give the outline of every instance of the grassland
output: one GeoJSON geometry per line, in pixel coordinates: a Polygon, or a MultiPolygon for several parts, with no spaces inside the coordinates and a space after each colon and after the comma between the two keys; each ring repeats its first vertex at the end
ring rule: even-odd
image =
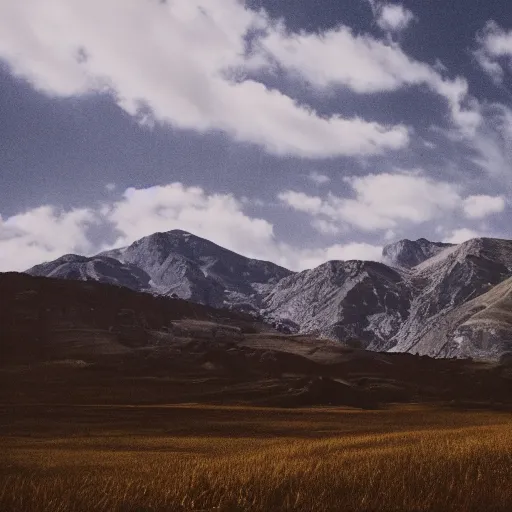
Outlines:
{"type": "Polygon", "coordinates": [[[195,405],[134,407],[128,406],[11,406],[0,407],[0,511],[46,512],[69,511],[292,511],[420,511],[508,511],[512,509],[512,419],[509,413],[482,411],[463,412],[426,406],[409,405],[373,411],[333,408],[284,409],[195,405]]]}

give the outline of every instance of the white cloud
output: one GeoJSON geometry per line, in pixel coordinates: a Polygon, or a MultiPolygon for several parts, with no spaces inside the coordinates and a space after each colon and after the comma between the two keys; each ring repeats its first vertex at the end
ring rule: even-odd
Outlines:
{"type": "Polygon", "coordinates": [[[310,196],[302,192],[286,191],[278,194],[278,199],[285,203],[297,211],[316,215],[324,213],[325,203],[320,197],[310,196]]]}
{"type": "Polygon", "coordinates": [[[327,261],[334,260],[358,260],[381,261],[382,257],[382,247],[365,243],[351,243],[343,245],[334,245],[326,249],[306,251],[302,251],[303,268],[313,268],[318,266],[327,261]]]}
{"type": "Polygon", "coordinates": [[[222,246],[249,257],[269,260],[294,270],[301,270],[323,263],[329,259],[379,259],[380,247],[358,243],[337,244],[332,246],[311,248],[298,247],[276,240],[273,225],[265,219],[251,217],[243,211],[243,202],[229,194],[210,194],[200,187],[188,187],[178,182],[167,185],[140,189],[130,188],[125,191],[121,199],[108,202],[86,209],[72,209],[65,211],[49,206],[42,206],[0,221],[0,271],[24,270],[36,264],[55,259],[67,253],[90,255],[109,248],[124,246],[155,232],[182,229],[210,240],[222,246]],[[93,237],[90,229],[93,225],[101,227],[101,233],[109,227],[118,235],[114,245],[93,237]]]}
{"type": "Polygon", "coordinates": [[[506,31],[493,20],[487,22],[483,30],[477,36],[477,48],[474,53],[475,58],[485,72],[492,78],[495,83],[499,84],[503,82],[505,73],[499,59],[505,59],[509,65],[512,63],[512,31],[506,31]]]}
{"type": "Polygon", "coordinates": [[[390,229],[384,233],[384,240],[388,242],[396,239],[397,237],[396,232],[390,229]]]}
{"type": "MultiPolygon", "coordinates": [[[[490,179],[498,181],[500,188],[503,184],[508,182],[508,175],[510,171],[510,161],[512,157],[512,110],[505,105],[498,103],[491,103],[482,108],[484,119],[480,126],[473,136],[463,141],[466,146],[465,150],[468,159],[485,171],[490,179]]],[[[457,140],[456,135],[454,140],[457,140]]]]}
{"type": "Polygon", "coordinates": [[[328,235],[334,235],[346,230],[346,224],[342,222],[340,218],[337,218],[335,210],[332,207],[319,197],[311,196],[301,192],[290,191],[286,191],[278,194],[278,199],[289,206],[296,211],[308,214],[312,216],[311,224],[314,229],[323,234],[328,235]],[[326,218],[321,218],[322,215],[326,218]]]}
{"type": "Polygon", "coordinates": [[[314,218],[311,223],[312,227],[313,227],[319,232],[325,235],[334,235],[339,234],[343,229],[337,224],[324,219],[314,218]]]}
{"type": "Polygon", "coordinates": [[[416,19],[412,11],[399,4],[390,3],[392,4],[383,4],[378,7],[377,24],[381,29],[387,32],[398,33],[403,31],[416,19]]]}
{"type": "MultiPolygon", "coordinates": [[[[180,183],[161,186],[144,189],[127,189],[122,199],[103,209],[104,216],[122,235],[113,246],[123,246],[154,232],[175,229],[182,229],[208,239],[222,246],[249,257],[270,260],[289,268],[299,270],[320,264],[330,259],[380,259],[381,248],[367,244],[351,243],[313,249],[292,247],[275,239],[272,224],[265,220],[247,216],[242,209],[242,202],[228,194],[208,194],[200,187],[186,187],[180,183]]],[[[327,222],[322,224],[322,228],[326,234],[337,234],[341,230],[333,224],[327,222]]],[[[315,209],[313,202],[305,209],[315,209]]]]}
{"type": "Polygon", "coordinates": [[[448,243],[459,244],[475,238],[506,238],[503,232],[494,229],[486,223],[480,223],[476,229],[469,227],[456,228],[450,231],[442,230],[445,233],[441,240],[448,243]]]}
{"type": "Polygon", "coordinates": [[[164,186],[157,186],[144,189],[129,188],[124,193],[122,199],[104,207],[103,212],[104,216],[121,234],[114,246],[125,246],[142,237],[158,231],[163,232],[174,229],[182,229],[208,239],[224,247],[254,257],[262,258],[271,254],[274,246],[273,226],[267,220],[247,216],[242,210],[242,202],[229,194],[208,194],[200,187],[187,187],[179,182],[164,186]]]}
{"type": "Polygon", "coordinates": [[[67,211],[62,211],[50,206],[42,206],[10,217],[3,221],[0,215],[0,271],[18,270],[24,270],[36,264],[51,260],[70,252],[87,253],[93,248],[87,234],[89,227],[98,221],[93,211],[88,209],[74,209],[67,211]]]}
{"type": "Polygon", "coordinates": [[[504,197],[500,196],[476,195],[464,199],[463,204],[463,209],[466,217],[473,219],[480,219],[492,214],[503,212],[505,208],[506,204],[504,197]]]}
{"type": "Polygon", "coordinates": [[[479,232],[473,230],[468,228],[460,228],[452,231],[450,235],[446,237],[443,241],[446,243],[459,244],[475,238],[478,238],[482,236],[479,232]]]}
{"type": "Polygon", "coordinates": [[[424,84],[440,77],[427,65],[410,59],[397,45],[391,45],[367,35],[356,35],[349,27],[341,25],[337,28],[319,34],[303,32],[299,35],[287,32],[283,26],[278,26],[261,41],[263,48],[285,68],[293,70],[318,87],[326,87],[337,84],[345,86],[358,93],[372,93],[386,91],[394,91],[408,85],[424,84]]]}
{"type": "Polygon", "coordinates": [[[336,86],[346,87],[357,93],[389,92],[412,86],[426,86],[433,92],[444,98],[448,105],[453,122],[466,134],[472,134],[481,122],[481,117],[478,104],[468,96],[468,84],[464,78],[458,77],[452,80],[445,78],[437,68],[415,60],[406,55],[398,44],[377,39],[367,34],[357,35],[348,27],[341,25],[336,28],[320,33],[298,33],[289,32],[282,23],[277,23],[258,44],[268,55],[268,66],[276,62],[282,67],[320,89],[336,86]]]}
{"type": "Polygon", "coordinates": [[[352,260],[358,259],[376,261],[381,261],[382,257],[382,247],[366,243],[351,243],[344,245],[336,245],[328,249],[327,254],[329,259],[352,260]]]}
{"type": "Polygon", "coordinates": [[[357,225],[364,229],[381,228],[391,228],[396,226],[398,222],[409,222],[417,224],[428,221],[456,207],[458,196],[455,185],[440,182],[415,174],[374,174],[369,176],[352,178],[348,180],[356,193],[356,199],[343,201],[339,204],[343,215],[357,225]]]}
{"type": "Polygon", "coordinates": [[[455,186],[447,183],[437,182],[416,174],[373,174],[363,177],[352,177],[345,180],[352,186],[356,198],[342,198],[329,194],[324,199],[299,192],[287,191],[277,195],[281,201],[296,210],[304,212],[316,217],[321,217],[366,231],[388,230],[394,228],[400,223],[410,223],[417,224],[431,220],[457,208],[460,203],[460,197],[455,186]]]}
{"type": "Polygon", "coordinates": [[[105,186],[106,191],[111,192],[115,191],[117,187],[118,186],[114,183],[107,183],[105,186]]]}
{"type": "MultiPolygon", "coordinates": [[[[113,246],[123,246],[158,231],[184,229],[246,256],[269,260],[294,270],[310,268],[332,259],[358,259],[381,260],[381,245],[350,242],[321,247],[298,247],[275,239],[273,224],[262,218],[251,217],[243,211],[244,202],[230,194],[211,194],[199,187],[188,187],[180,183],[172,184],[141,189],[128,188],[120,199],[110,201],[94,207],[63,211],[50,206],[42,206],[0,221],[0,271],[23,270],[41,262],[51,260],[70,252],[89,255],[113,246]],[[109,225],[117,235],[116,243],[107,245],[104,240],[93,239],[91,231],[92,226],[100,226],[102,233],[109,225]]],[[[326,199],[318,198],[295,192],[280,193],[280,198],[295,209],[311,215],[313,226],[324,234],[335,235],[346,232],[348,224],[371,232],[383,228],[386,241],[395,236],[394,227],[407,222],[418,223],[437,218],[459,209],[471,218],[479,218],[497,211],[500,204],[495,198],[488,196],[470,196],[464,199],[449,185],[432,181],[417,175],[398,174],[394,175],[374,175],[349,179],[357,198],[344,200],[329,194],[326,199]]],[[[466,228],[455,230],[444,238],[455,243],[478,236],[477,232],[466,228]]]]}
{"type": "Polygon", "coordinates": [[[0,58],[7,62],[14,73],[27,79],[38,89],[50,95],[61,96],[81,95],[96,91],[110,92],[120,107],[150,127],[154,121],[169,123],[177,128],[201,131],[221,130],[238,141],[258,144],[272,154],[320,158],[343,155],[369,155],[402,148],[408,143],[408,131],[403,125],[387,126],[357,118],[345,119],[338,115],[324,117],[286,95],[245,77],[245,70],[261,68],[265,57],[257,53],[247,54],[246,37],[256,29],[266,30],[270,37],[275,29],[265,13],[253,11],[237,0],[174,0],[169,2],[130,0],[47,0],[43,6],[39,0],[0,2],[0,58]]]}
{"type": "Polygon", "coordinates": [[[503,81],[504,75],[504,71],[500,64],[491,57],[487,53],[484,49],[479,49],[474,52],[475,58],[480,66],[489,76],[495,84],[500,85],[503,81]]]}
{"type": "Polygon", "coordinates": [[[478,219],[503,211],[505,204],[504,198],[500,196],[477,195],[464,198],[460,195],[459,187],[453,184],[433,180],[416,173],[384,173],[346,179],[354,191],[355,198],[341,198],[329,193],[325,198],[294,191],[285,191],[277,195],[283,203],[295,210],[311,215],[315,221],[312,225],[322,232],[325,225],[320,221],[329,222],[341,227],[349,225],[360,230],[371,232],[382,230],[389,232],[401,225],[421,224],[451,214],[461,213],[469,218],[478,219]]]}
{"type": "MultiPolygon", "coordinates": [[[[503,180],[510,170],[510,160],[512,156],[512,111],[507,105],[488,101],[477,103],[475,99],[468,98],[466,90],[466,101],[469,102],[470,108],[455,114],[461,116],[476,115],[473,121],[474,129],[465,131],[464,136],[453,131],[445,131],[445,135],[449,140],[464,143],[467,159],[485,171],[491,178],[503,180]],[[480,121],[476,122],[478,116],[480,121]]],[[[502,90],[506,92],[505,76],[512,68],[512,30],[506,31],[494,21],[489,21],[476,37],[476,47],[473,54],[477,63],[502,90]]],[[[454,91],[454,97],[458,94],[462,98],[465,94],[454,91]]],[[[472,121],[468,118],[470,126],[472,121]]]]}
{"type": "Polygon", "coordinates": [[[308,179],[316,185],[323,185],[328,183],[332,180],[329,177],[316,171],[311,171],[308,176],[308,179]]]}

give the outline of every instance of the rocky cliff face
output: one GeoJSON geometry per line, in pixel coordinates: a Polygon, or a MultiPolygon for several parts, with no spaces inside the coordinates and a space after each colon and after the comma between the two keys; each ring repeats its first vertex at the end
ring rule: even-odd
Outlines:
{"type": "Polygon", "coordinates": [[[470,357],[480,359],[499,359],[505,354],[512,353],[512,277],[493,287],[487,292],[454,308],[443,311],[437,315],[433,321],[426,324],[416,342],[414,349],[420,353],[434,357],[470,357]]]}
{"type": "MultiPolygon", "coordinates": [[[[359,340],[363,347],[373,350],[417,353],[423,355],[462,355],[466,353],[460,344],[443,346],[458,335],[443,332],[445,325],[442,320],[449,313],[491,289],[512,275],[512,242],[506,240],[476,239],[457,246],[443,244],[411,243],[407,241],[393,245],[397,250],[393,252],[388,249],[387,254],[394,254],[394,269],[382,264],[366,262],[330,262],[315,269],[290,276],[280,282],[264,300],[265,313],[272,318],[289,319],[298,324],[298,333],[313,333],[349,344],[359,340]],[[434,335],[445,341],[440,345],[433,340],[434,335]],[[411,266],[418,259],[423,261],[419,264],[411,266]],[[397,261],[404,261],[404,266],[398,266],[397,261]],[[426,259],[427,253],[434,255],[426,259]]],[[[487,340],[493,339],[494,349],[481,349],[478,356],[497,357],[507,349],[507,344],[497,341],[497,337],[489,333],[487,340]]],[[[471,339],[471,335],[467,334],[465,340],[471,339]]]]}
{"type": "Polygon", "coordinates": [[[444,339],[446,326],[442,319],[464,304],[492,289],[512,275],[512,241],[482,238],[468,241],[454,248],[450,248],[412,269],[409,275],[410,283],[416,291],[411,302],[409,317],[394,338],[392,351],[411,352],[433,356],[439,348],[436,342],[429,345],[423,340],[428,333],[434,330],[439,339],[444,339]]]}
{"type": "Polygon", "coordinates": [[[407,283],[399,272],[380,263],[357,261],[330,261],[314,269],[296,274],[282,280],[264,300],[263,305],[266,316],[272,318],[289,319],[299,326],[300,332],[314,334],[343,341],[348,344],[358,344],[365,348],[378,349],[385,347],[407,317],[410,300],[410,291],[407,283]]]}

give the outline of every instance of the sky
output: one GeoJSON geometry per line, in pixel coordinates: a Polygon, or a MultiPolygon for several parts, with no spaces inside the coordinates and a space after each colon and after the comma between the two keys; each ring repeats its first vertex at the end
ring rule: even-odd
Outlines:
{"type": "Polygon", "coordinates": [[[109,248],[124,246],[154,232],[181,228],[249,257],[269,260],[294,270],[310,269],[330,259],[380,259],[382,246],[407,237],[458,243],[479,236],[510,238],[512,129],[512,9],[507,0],[412,0],[400,2],[377,0],[34,0],[0,0],[0,271],[21,270],[68,253],[92,255],[109,248]]]}

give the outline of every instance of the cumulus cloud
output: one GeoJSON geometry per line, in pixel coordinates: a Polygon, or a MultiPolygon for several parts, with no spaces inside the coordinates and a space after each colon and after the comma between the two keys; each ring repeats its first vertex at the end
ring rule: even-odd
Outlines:
{"type": "Polygon", "coordinates": [[[357,35],[348,27],[343,25],[322,33],[302,33],[298,35],[287,31],[284,26],[278,25],[275,30],[269,33],[260,43],[267,52],[271,55],[286,69],[291,69],[305,78],[314,85],[323,88],[334,85],[343,85],[358,93],[371,93],[387,91],[395,91],[405,86],[414,85],[433,84],[442,80],[436,71],[427,65],[413,60],[404,53],[399,46],[387,43],[368,35],[357,35]]]}
{"type": "MultiPolygon", "coordinates": [[[[322,247],[298,247],[276,239],[273,224],[266,219],[250,216],[244,210],[245,202],[231,194],[212,194],[199,187],[191,187],[179,183],[138,189],[128,188],[120,198],[87,208],[63,210],[50,206],[43,206],[0,220],[0,271],[23,270],[41,262],[54,259],[66,253],[91,255],[108,248],[125,246],[140,238],[158,231],[184,229],[248,257],[269,260],[294,270],[301,270],[313,267],[332,259],[355,259],[380,260],[382,247],[378,244],[355,242],[340,243],[322,247]],[[114,243],[108,243],[91,232],[97,226],[104,235],[110,227],[110,234],[117,237],[114,243]]],[[[348,179],[356,198],[342,198],[329,194],[324,198],[291,191],[282,192],[279,199],[295,210],[310,215],[312,226],[322,233],[328,235],[345,234],[349,226],[366,231],[384,230],[383,239],[389,240],[395,237],[393,229],[408,223],[416,224],[432,220],[457,211],[471,219],[479,219],[502,210],[504,202],[503,198],[482,195],[463,198],[453,185],[433,181],[416,174],[383,174],[348,179]]],[[[456,243],[480,235],[468,227],[444,235],[446,240],[456,243]]]]}
{"type": "Polygon", "coordinates": [[[158,231],[167,231],[173,229],[183,229],[210,240],[234,251],[243,252],[248,256],[262,258],[272,253],[274,243],[273,226],[266,220],[247,216],[243,211],[242,202],[229,194],[207,194],[201,187],[187,187],[180,183],[175,183],[164,186],[158,186],[142,189],[129,188],[124,193],[122,199],[104,207],[103,215],[121,235],[115,242],[114,246],[125,246],[142,237],[158,231]]]}
{"type": "Polygon", "coordinates": [[[289,190],[278,194],[278,198],[285,203],[294,209],[294,210],[315,215],[323,213],[326,207],[324,202],[320,197],[314,196],[310,196],[306,193],[293,191],[289,190]]]}
{"type": "Polygon", "coordinates": [[[303,251],[302,258],[304,268],[314,268],[327,261],[334,260],[357,260],[378,261],[382,261],[382,246],[375,245],[364,243],[350,243],[343,245],[337,244],[325,249],[317,250],[303,251]]]}
{"type": "Polygon", "coordinates": [[[420,224],[442,217],[447,214],[461,212],[468,218],[481,218],[503,210],[505,205],[503,198],[483,195],[464,198],[460,195],[459,187],[453,184],[433,180],[417,173],[384,173],[346,179],[353,189],[355,198],[344,198],[329,194],[323,198],[289,190],[281,193],[277,196],[283,203],[295,210],[311,215],[315,221],[312,226],[321,226],[317,220],[324,220],[342,226],[349,226],[365,231],[391,230],[401,224],[408,225],[420,224]]]}
{"type": "Polygon", "coordinates": [[[454,185],[442,182],[438,182],[422,176],[413,174],[393,174],[385,173],[347,179],[356,193],[356,199],[336,201],[343,216],[363,229],[387,229],[395,227],[398,222],[422,223],[437,217],[443,213],[452,209],[457,202],[458,196],[454,185]]]}
{"type": "MultiPolygon", "coordinates": [[[[82,95],[97,91],[111,94],[120,107],[148,126],[156,122],[168,123],[178,128],[202,132],[221,130],[240,142],[256,144],[273,154],[313,158],[372,155],[403,148],[409,143],[410,130],[404,125],[388,125],[358,118],[345,118],[337,114],[323,116],[276,89],[269,88],[255,78],[258,71],[267,70],[275,65],[317,88],[340,86],[365,94],[397,90],[413,86],[425,86],[446,100],[453,122],[466,133],[472,133],[482,120],[478,106],[468,95],[468,85],[464,78],[449,79],[436,67],[412,59],[395,43],[380,40],[366,34],[357,35],[344,25],[319,33],[289,32],[281,21],[272,20],[263,10],[254,11],[238,0],[175,0],[168,2],[129,0],[88,0],[48,0],[43,8],[38,0],[0,3],[0,56],[15,74],[28,80],[39,90],[54,96],[82,95]]],[[[404,27],[412,15],[399,4],[380,4],[381,22],[394,31],[404,27]]]]}
{"type": "Polygon", "coordinates": [[[472,239],[482,237],[481,233],[469,228],[458,228],[460,229],[453,230],[443,241],[447,243],[458,244],[465,242],[472,239]]]}
{"type": "Polygon", "coordinates": [[[370,1],[375,16],[377,25],[384,31],[394,33],[398,33],[404,31],[416,18],[412,12],[401,4],[393,3],[385,3],[374,0],[370,1]]]}
{"type": "Polygon", "coordinates": [[[337,244],[332,246],[308,248],[293,246],[275,239],[273,225],[266,220],[249,216],[243,210],[244,202],[230,194],[212,194],[199,187],[188,187],[180,183],[142,189],[128,188],[121,198],[86,209],[70,209],[65,211],[49,206],[43,206],[0,220],[0,271],[24,270],[36,264],[51,260],[67,253],[91,255],[108,248],[125,246],[140,238],[159,231],[163,232],[174,229],[186,230],[246,256],[272,261],[294,270],[302,270],[332,259],[376,259],[380,253],[380,247],[358,243],[337,244]],[[92,235],[91,230],[93,226],[101,227],[101,232],[111,229],[111,233],[117,235],[116,243],[109,243],[92,235]]]}
{"type": "Polygon", "coordinates": [[[447,243],[460,244],[472,239],[488,237],[491,238],[504,238],[503,234],[501,231],[493,229],[491,226],[481,223],[477,228],[465,227],[460,227],[451,230],[445,231],[445,235],[442,237],[442,241],[447,243]]]}
{"type": "Polygon", "coordinates": [[[473,219],[481,219],[491,214],[500,213],[504,211],[506,204],[504,197],[500,196],[476,195],[475,196],[471,196],[463,200],[463,209],[466,217],[473,219]]]}
{"type": "Polygon", "coordinates": [[[24,270],[36,264],[51,260],[67,253],[89,253],[93,246],[88,236],[88,229],[99,220],[91,209],[74,209],[67,211],[62,211],[51,206],[43,206],[9,217],[4,221],[0,215],[0,271],[19,270],[24,270]]]}
{"type": "Polygon", "coordinates": [[[201,132],[220,130],[239,141],[256,144],[273,154],[320,158],[343,155],[368,155],[401,148],[408,144],[408,131],[403,125],[388,126],[358,118],[344,118],[338,115],[321,116],[308,106],[300,105],[292,98],[253,79],[246,78],[247,71],[262,67],[267,57],[247,49],[247,38],[264,31],[270,35],[275,31],[265,12],[251,10],[238,0],[175,0],[169,2],[130,0],[48,0],[43,6],[39,0],[27,0],[22,2],[0,2],[0,58],[7,62],[14,73],[28,80],[38,89],[48,94],[67,97],[99,91],[110,93],[122,108],[145,124],[164,122],[182,129],[191,129],[201,132]]]}
{"type": "MultiPolygon", "coordinates": [[[[289,268],[299,270],[323,263],[330,259],[377,259],[382,248],[366,244],[338,244],[324,248],[297,248],[276,240],[272,224],[265,220],[251,217],[243,212],[243,202],[229,194],[209,194],[199,187],[187,187],[180,183],[174,183],[166,186],[160,186],[143,189],[127,189],[122,199],[103,208],[103,216],[122,234],[113,246],[124,246],[142,237],[157,231],[166,231],[172,229],[183,229],[210,240],[222,246],[246,256],[261,259],[267,259],[289,268]]],[[[316,226],[326,234],[337,234],[341,230],[332,223],[326,222],[316,226]]]]}

